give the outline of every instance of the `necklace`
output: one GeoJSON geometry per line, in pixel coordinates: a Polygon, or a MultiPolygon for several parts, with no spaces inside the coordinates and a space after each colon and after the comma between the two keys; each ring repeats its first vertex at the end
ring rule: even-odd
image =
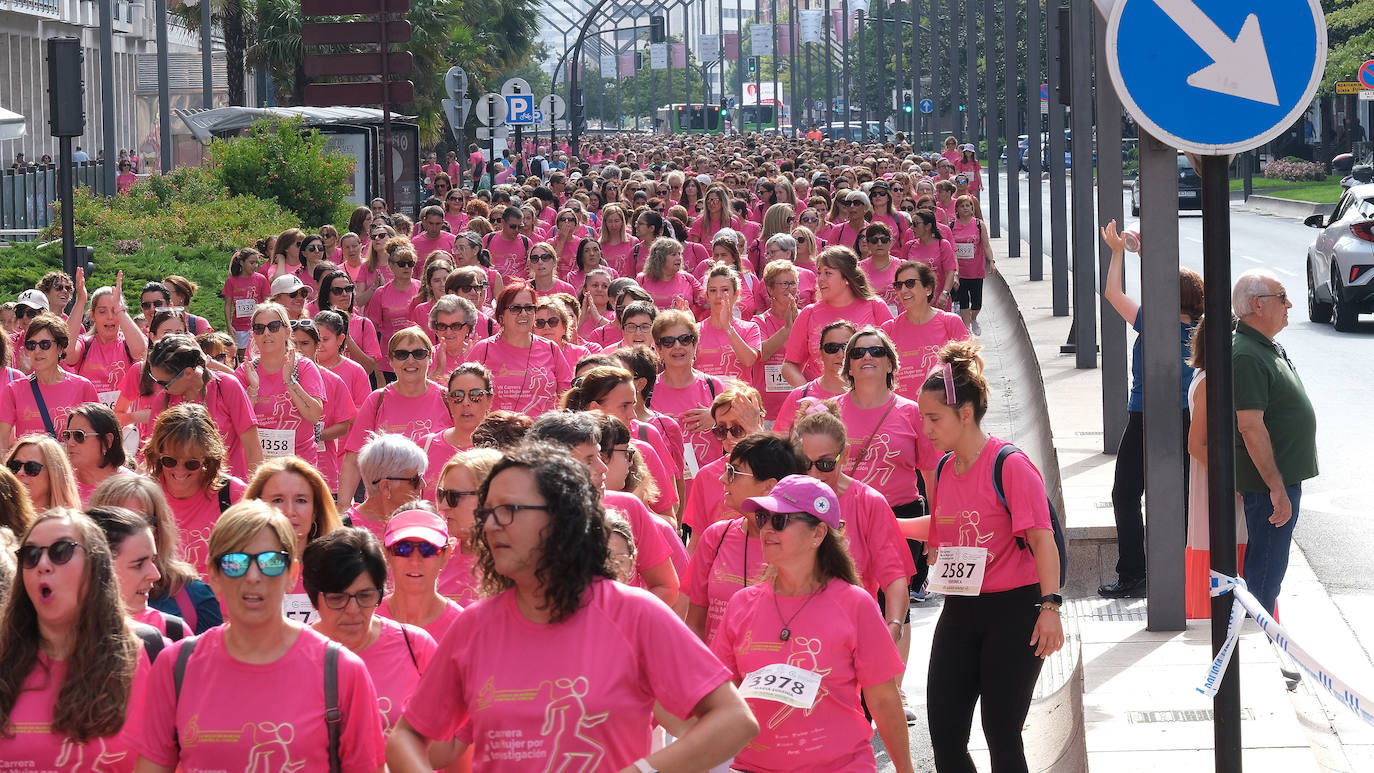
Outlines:
{"type": "MultiPolygon", "coordinates": [[[[811,600],[815,598],[828,584],[828,580],[821,584],[818,588],[810,593],[798,609],[789,617],[784,620],[783,626],[779,633],[779,641],[784,642],[788,641],[792,634],[790,627],[791,622],[804,610],[811,600]]],[[[776,584],[774,584],[774,591],[773,598],[776,610],[780,619],[783,617],[777,599],[776,584]]]]}

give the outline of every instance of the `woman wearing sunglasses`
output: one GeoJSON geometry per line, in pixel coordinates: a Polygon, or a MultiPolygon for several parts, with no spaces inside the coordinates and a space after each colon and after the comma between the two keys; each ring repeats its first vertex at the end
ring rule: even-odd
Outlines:
{"type": "MultiPolygon", "coordinates": [[[[258,468],[244,493],[244,499],[261,500],[271,505],[288,518],[295,534],[297,549],[304,551],[309,542],[342,527],[342,523],[325,480],[315,468],[295,457],[276,457],[266,461],[258,468]]],[[[307,596],[307,591],[298,579],[292,592],[287,594],[284,600],[284,610],[288,618],[304,624],[310,624],[319,618],[314,612],[313,600],[307,596]]]]}
{"type": "Polygon", "coordinates": [[[577,258],[581,240],[589,235],[590,231],[582,226],[576,212],[569,208],[563,208],[557,212],[554,231],[549,241],[559,259],[557,263],[557,276],[568,277],[578,269],[577,258]]]}
{"type": "MultiPolygon", "coordinates": [[[[428,312],[428,328],[434,331],[436,343],[429,369],[429,378],[442,384],[456,366],[467,358],[467,353],[473,341],[473,331],[484,318],[466,297],[451,293],[440,296],[428,312]]],[[[461,280],[451,275],[447,286],[457,290],[461,280]]]]}
{"type": "Polygon", "coordinates": [[[483,365],[473,362],[459,364],[445,380],[447,387],[443,397],[450,416],[450,426],[426,435],[417,442],[427,456],[427,470],[431,473],[426,476],[421,495],[425,500],[433,500],[440,477],[437,473],[454,454],[473,447],[473,433],[490,412],[493,398],[491,374],[483,365]]]}
{"type": "Polygon", "coordinates": [[[126,456],[120,423],[112,410],[100,403],[86,403],[74,408],[68,417],[66,428],[58,435],[72,469],[80,500],[84,504],[98,485],[112,476],[134,474],[125,466],[126,456]]]}
{"type": "Polygon", "coordinates": [[[720,442],[710,434],[715,424],[710,414],[710,407],[715,396],[726,391],[728,385],[720,378],[703,373],[694,367],[700,333],[696,321],[686,311],[672,309],[662,312],[654,319],[652,331],[663,370],[654,389],[654,408],[673,418],[682,428],[684,435],[684,477],[690,479],[696,475],[698,469],[722,456],[720,442]]]}
{"type": "Polygon", "coordinates": [[[830,488],[814,478],[798,474],[780,480],[768,495],[748,498],[743,507],[761,531],[762,552],[770,570],[766,581],[740,591],[731,598],[711,648],[732,673],[761,728],[759,736],[734,759],[733,766],[748,770],[856,771],[877,769],[871,742],[874,724],[898,773],[913,772],[899,689],[895,680],[905,670],[889,629],[862,586],[844,542],[841,504],[830,488]],[[778,690],[775,677],[785,664],[793,683],[778,690]],[[874,721],[872,726],[865,716],[865,704],[874,721]]]}
{"type": "Polygon", "coordinates": [[[495,394],[491,408],[517,411],[534,417],[556,408],[558,397],[570,386],[572,370],[558,345],[546,339],[535,337],[535,320],[539,295],[524,281],[516,280],[506,285],[497,300],[495,310],[501,328],[497,334],[473,344],[468,360],[483,363],[491,372],[495,394]]]}
{"type": "Polygon", "coordinates": [[[801,310],[787,342],[783,377],[797,388],[820,375],[820,333],[831,321],[846,320],[858,326],[881,324],[893,317],[885,302],[877,297],[858,265],[858,258],[853,250],[845,246],[832,246],[821,253],[817,261],[817,301],[801,310]]]}
{"type": "Polygon", "coordinates": [[[466,201],[462,191],[458,190],[449,190],[444,196],[443,212],[445,221],[449,224],[449,233],[457,234],[467,229],[469,217],[465,210],[466,201]]]}
{"type": "Polygon", "coordinates": [[[572,334],[574,330],[572,323],[575,317],[567,303],[574,302],[570,295],[560,293],[553,296],[541,297],[538,303],[534,322],[536,335],[551,341],[556,344],[562,353],[570,369],[574,368],[578,361],[592,352],[592,347],[574,342],[572,334]]]}
{"type": "Polygon", "coordinates": [[[478,505],[478,490],[501,457],[501,453],[491,448],[476,448],[456,453],[445,463],[440,473],[434,501],[440,514],[444,517],[453,545],[450,557],[439,577],[438,592],[446,598],[464,606],[474,603],[481,598],[480,590],[481,578],[476,567],[476,545],[474,540],[475,512],[478,505]]]}
{"type": "Polygon", "coordinates": [[[692,224],[688,233],[688,240],[704,245],[710,244],[718,232],[726,227],[741,231],[743,226],[742,221],[732,213],[727,187],[714,183],[706,192],[704,198],[704,209],[692,224]]]}
{"type": "Polygon", "coordinates": [[[870,224],[882,224],[887,226],[892,237],[891,254],[898,259],[905,257],[907,246],[913,237],[912,224],[908,215],[901,210],[897,202],[897,198],[888,181],[879,179],[869,184],[867,190],[872,207],[870,224]]]}
{"type": "Polygon", "coordinates": [[[342,528],[311,542],[302,553],[302,580],[310,602],[314,606],[316,621],[311,624],[315,631],[341,644],[360,657],[367,668],[377,691],[383,718],[384,731],[389,733],[437,648],[435,640],[421,628],[397,622],[376,613],[383,596],[387,578],[387,566],[381,543],[367,530],[354,528],[342,528]]]}
{"type": "MultiPolygon", "coordinates": [[[[120,385],[118,396],[113,406],[117,418],[122,426],[133,425],[140,436],[145,438],[149,434],[155,413],[162,408],[163,396],[159,387],[147,373],[146,362],[139,362],[131,366],[125,373],[120,385]]],[[[154,313],[149,324],[149,348],[170,335],[186,334],[188,318],[184,311],[164,309],[154,313]]],[[[227,365],[217,364],[227,369],[227,365]]]]}
{"type": "MultiPolygon", "coordinates": [[[[401,240],[394,240],[402,243],[395,246],[388,245],[391,280],[375,292],[366,306],[365,315],[375,323],[380,341],[389,341],[394,334],[412,324],[408,316],[412,299],[418,294],[421,282],[413,277],[417,260],[414,250],[401,240]]],[[[386,383],[396,380],[396,373],[388,360],[378,360],[378,366],[386,383]]]]}
{"type": "Polygon", "coordinates": [[[390,571],[391,591],[382,600],[376,614],[395,621],[421,628],[437,641],[442,641],[464,608],[438,593],[438,581],[451,555],[453,541],[450,537],[445,520],[428,501],[411,500],[389,516],[381,542],[386,546],[386,561],[390,571]]]}
{"type": "Polygon", "coordinates": [[[867,194],[857,190],[838,193],[835,200],[839,202],[840,220],[822,235],[830,244],[843,245],[858,251],[860,242],[874,208],[867,194]]]}
{"type": "Polygon", "coordinates": [[[127,509],[148,519],[152,524],[156,550],[153,559],[160,575],[148,595],[148,607],[165,613],[160,621],[150,615],[145,622],[158,627],[164,636],[178,640],[183,637],[167,627],[169,619],[180,619],[185,625],[183,636],[201,632],[222,623],[222,610],[210,586],[199,578],[194,567],[178,557],[179,534],[175,517],[159,485],[150,478],[142,475],[120,475],[109,478],[92,492],[89,507],[114,507],[127,509]]]}
{"type": "Polygon", "coordinates": [[[553,245],[540,241],[531,246],[529,261],[530,284],[541,296],[556,293],[567,293],[574,296],[577,290],[569,283],[556,277],[557,251],[553,245]]]}
{"type": "Polygon", "coordinates": [[[23,345],[32,366],[30,378],[10,381],[0,389],[0,449],[10,449],[17,435],[46,432],[54,437],[65,421],[65,416],[74,407],[83,403],[97,401],[97,391],[90,381],[62,367],[70,340],[66,323],[52,313],[42,312],[26,325],[23,345]],[[44,406],[38,406],[35,394],[42,394],[44,406]]]}
{"type": "Polygon", "coordinates": [[[128,736],[143,715],[143,701],[152,665],[121,602],[112,555],[101,528],[79,510],[65,508],[45,513],[23,534],[18,554],[18,572],[0,617],[0,722],[8,731],[0,739],[0,759],[18,769],[57,770],[82,760],[90,761],[74,768],[132,771],[134,755],[128,736]]]}
{"type": "Polygon", "coordinates": [[[703,465],[687,485],[682,522],[693,530],[688,544],[689,554],[699,546],[702,533],[712,523],[729,518],[735,513],[722,506],[725,498],[723,484],[728,476],[729,456],[741,438],[763,430],[763,415],[759,393],[748,385],[737,383],[711,401],[709,409],[714,425],[708,434],[721,445],[722,455],[703,465]]]}
{"type": "Polygon", "coordinates": [[[249,769],[262,764],[267,749],[305,770],[329,770],[331,753],[339,754],[342,771],[382,771],[385,739],[375,691],[365,665],[352,651],[336,645],[317,631],[286,618],[281,602],[300,572],[295,536],[288,519],[266,503],[250,500],[229,508],[215,525],[209,544],[212,556],[209,580],[225,607],[226,624],[194,639],[175,643],[161,654],[149,680],[146,716],[131,743],[140,755],[139,771],[170,773],[176,769],[249,769]],[[332,670],[340,715],[338,744],[332,748],[326,719],[326,670],[332,670]],[[194,648],[184,660],[184,679],[178,692],[173,673],[187,645],[194,648]],[[263,698],[264,685],[271,685],[270,697],[263,698]]]}
{"type": "Polygon", "coordinates": [[[974,335],[981,335],[981,327],[977,320],[983,304],[983,282],[989,271],[995,271],[995,259],[986,222],[976,217],[974,200],[970,195],[959,196],[954,205],[955,217],[949,221],[958,267],[959,280],[955,298],[960,304],[960,314],[974,335]]]}
{"type": "MultiPolygon", "coordinates": [[[[688,570],[684,577],[683,588],[690,601],[685,623],[708,646],[715,637],[730,597],[742,589],[763,580],[764,562],[759,530],[753,518],[743,517],[741,509],[747,498],[767,494],[781,478],[804,473],[804,467],[789,441],[779,435],[759,431],[734,441],[726,462],[711,470],[713,503],[708,521],[693,527],[694,547],[688,570]]],[[[693,494],[699,493],[694,484],[693,494]]]]}
{"type": "Polygon", "coordinates": [[[922,262],[933,269],[936,282],[929,304],[945,311],[949,311],[952,303],[952,293],[958,277],[958,271],[953,242],[946,238],[937,220],[933,209],[922,208],[913,211],[913,238],[908,247],[907,256],[909,260],[922,262]]]}
{"type": "Polygon", "coordinates": [[[938,352],[947,342],[969,338],[968,331],[959,315],[935,308],[931,301],[938,296],[936,273],[926,263],[910,260],[897,267],[893,286],[903,309],[902,315],[883,324],[880,329],[893,340],[900,361],[908,365],[897,373],[897,393],[911,400],[917,399],[921,383],[938,360],[938,352]]]}
{"type": "Polygon", "coordinates": [[[44,434],[32,433],[21,437],[6,454],[5,465],[24,485],[36,512],[41,513],[53,507],[81,508],[81,499],[77,490],[75,477],[63,448],[56,440],[44,434]]]}
{"type": "MultiPolygon", "coordinates": [[[[65,352],[65,363],[72,372],[90,381],[107,405],[113,405],[126,370],[135,362],[142,360],[147,348],[146,338],[128,312],[122,289],[123,272],[119,272],[114,288],[106,286],[97,289],[91,294],[89,312],[92,328],[91,333],[73,338],[64,334],[62,348],[65,352]]],[[[145,318],[151,318],[159,302],[154,299],[143,311],[145,318]]],[[[24,346],[31,364],[36,369],[32,352],[28,350],[27,333],[19,345],[24,346]]]]}
{"type": "Polygon", "coordinates": [[[846,362],[845,347],[857,329],[854,324],[845,320],[838,320],[828,324],[822,331],[821,342],[821,355],[822,371],[819,377],[800,387],[791,388],[777,412],[773,430],[785,435],[789,433],[794,422],[798,417],[801,401],[808,398],[827,400],[847,392],[850,386],[842,372],[846,362]]]}
{"type": "Polygon", "coordinates": [[[361,367],[365,374],[372,374],[376,369],[378,361],[382,359],[382,350],[373,321],[363,314],[356,300],[360,287],[344,270],[326,273],[321,279],[320,292],[317,300],[319,311],[332,311],[342,315],[347,321],[346,336],[338,341],[343,347],[340,353],[361,367]]]}
{"type": "Polygon", "coordinates": [[[180,557],[192,564],[201,575],[205,575],[209,562],[208,542],[211,530],[227,504],[240,500],[246,487],[242,480],[225,473],[226,449],[220,433],[205,406],[197,403],[186,403],[165,409],[156,419],[152,433],[144,447],[148,475],[159,482],[176,519],[179,532],[180,557]]]}
{"type": "MultiPolygon", "coordinates": [[[[640,243],[627,232],[629,224],[625,208],[619,204],[608,203],[601,210],[602,223],[599,243],[604,262],[619,276],[635,276],[640,268],[636,266],[635,247],[640,243]]],[[[641,247],[641,261],[643,251],[641,247]]]]}
{"type": "Polygon", "coordinates": [[[455,269],[451,253],[444,251],[436,251],[431,253],[424,267],[423,276],[419,291],[411,300],[411,305],[408,315],[408,321],[426,330],[430,335],[432,340],[437,340],[435,334],[429,323],[430,312],[438,298],[445,294],[445,287],[449,277],[455,269]]]}
{"type": "MultiPolygon", "coordinates": [[[[263,457],[297,456],[313,465],[319,460],[314,425],[323,418],[325,389],[323,378],[314,362],[296,352],[292,330],[297,323],[289,320],[285,308],[273,303],[259,305],[252,319],[253,345],[256,356],[244,361],[236,371],[236,376],[245,387],[256,417],[263,457]]],[[[307,323],[313,330],[313,320],[300,320],[301,325],[307,323]]]]}
{"type": "Polygon", "coordinates": [[[866,247],[867,257],[859,262],[859,269],[865,276],[877,295],[886,303],[890,312],[895,315],[900,308],[893,282],[895,273],[899,262],[894,256],[894,237],[892,231],[885,223],[876,222],[865,228],[861,239],[866,247]]]}
{"type": "MultiPolygon", "coordinates": [[[[608,534],[599,492],[581,463],[554,446],[531,444],[506,454],[483,485],[475,537],[486,590],[495,596],[472,606],[444,642],[390,739],[388,760],[393,771],[411,773],[431,769],[430,744],[444,744],[467,721],[476,759],[493,752],[497,729],[537,738],[548,716],[595,717],[595,722],[582,721],[578,736],[603,751],[602,769],[643,769],[707,769],[724,761],[757,730],[725,673],[666,606],[643,592],[614,582],[609,566],[608,534]],[[649,738],[656,701],[672,716],[697,718],[670,747],[651,754],[649,738]],[[538,700],[489,702],[481,697],[493,673],[501,690],[551,692],[538,700]],[[674,668],[645,670],[639,665],[668,651],[674,654],[674,668]]],[[[526,767],[538,770],[555,763],[554,747],[530,745],[526,767]]],[[[466,747],[460,742],[443,752],[455,756],[466,747]]]]}

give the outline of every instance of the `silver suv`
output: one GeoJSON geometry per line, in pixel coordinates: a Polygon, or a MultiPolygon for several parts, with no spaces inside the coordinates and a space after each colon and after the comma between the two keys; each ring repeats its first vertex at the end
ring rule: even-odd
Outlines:
{"type": "Polygon", "coordinates": [[[1374,312],[1374,183],[1351,187],[1344,191],[1329,219],[1317,213],[1306,218],[1303,224],[1322,230],[1308,249],[1307,274],[1307,288],[1309,320],[1322,324],[1333,320],[1336,330],[1346,332],[1355,330],[1359,314],[1374,312]]]}

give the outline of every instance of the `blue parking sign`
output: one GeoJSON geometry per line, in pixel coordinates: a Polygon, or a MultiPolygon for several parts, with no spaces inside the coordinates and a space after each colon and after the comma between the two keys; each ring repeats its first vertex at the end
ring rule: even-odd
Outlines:
{"type": "Polygon", "coordinates": [[[505,96],[507,104],[507,123],[513,125],[532,124],[536,122],[534,114],[534,96],[526,94],[510,95],[505,96]]]}
{"type": "Polygon", "coordinates": [[[1176,149],[1218,156],[1252,149],[1278,136],[1306,111],[1323,75],[1327,51],[1326,26],[1318,0],[1118,0],[1112,9],[1106,33],[1107,61],[1112,82],[1125,107],[1145,130],[1176,149]]]}

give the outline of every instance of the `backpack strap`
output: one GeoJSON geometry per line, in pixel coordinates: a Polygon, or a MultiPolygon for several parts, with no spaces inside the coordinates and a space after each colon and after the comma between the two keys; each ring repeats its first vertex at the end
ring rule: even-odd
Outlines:
{"type": "Polygon", "coordinates": [[[36,406],[43,422],[46,433],[55,439],[57,438],[57,434],[54,423],[38,384],[37,375],[30,375],[29,381],[36,406]]]}
{"type": "Polygon", "coordinates": [[[328,752],[330,773],[341,773],[342,769],[340,749],[342,714],[339,708],[338,689],[338,663],[341,646],[337,641],[329,641],[325,654],[324,675],[325,715],[328,738],[328,752]]]}
{"type": "Polygon", "coordinates": [[[707,385],[710,391],[712,402],[716,398],[717,390],[714,377],[707,375],[707,385]]]}
{"type": "Polygon", "coordinates": [[[173,641],[178,641],[184,638],[186,634],[185,625],[180,619],[175,616],[164,613],[161,613],[167,632],[166,636],[173,641]]]}
{"type": "Polygon", "coordinates": [[[1003,480],[1003,469],[1006,459],[1013,454],[1022,451],[1012,444],[1005,444],[998,452],[994,462],[993,479],[994,488],[999,500],[1004,507],[1009,507],[1005,496],[1003,480]]]}
{"type": "MultiPolygon", "coordinates": [[[[935,478],[938,485],[943,468],[952,456],[953,452],[946,452],[937,463],[935,470],[935,478]]],[[[1000,480],[1000,466],[995,468],[994,478],[996,482],[1000,480]]],[[[995,488],[996,486],[1000,497],[1000,488],[995,481],[995,488]]]]}
{"type": "Polygon", "coordinates": [[[155,661],[157,657],[164,648],[164,642],[161,633],[153,626],[141,623],[133,623],[133,631],[141,641],[150,661],[155,661]]]}
{"type": "Polygon", "coordinates": [[[808,395],[811,382],[806,383],[808,384],[803,385],[801,394],[801,398],[805,399],[808,395]]]}
{"type": "Polygon", "coordinates": [[[413,649],[406,625],[403,623],[398,623],[401,627],[405,643],[411,660],[414,667],[419,671],[418,660],[413,649]]]}
{"type": "Polygon", "coordinates": [[[182,640],[173,672],[174,690],[174,697],[179,698],[188,664],[198,640],[199,636],[192,636],[182,640]]]}
{"type": "Polygon", "coordinates": [[[218,502],[220,513],[223,514],[232,505],[230,487],[227,479],[222,486],[218,489],[218,502]]]}

